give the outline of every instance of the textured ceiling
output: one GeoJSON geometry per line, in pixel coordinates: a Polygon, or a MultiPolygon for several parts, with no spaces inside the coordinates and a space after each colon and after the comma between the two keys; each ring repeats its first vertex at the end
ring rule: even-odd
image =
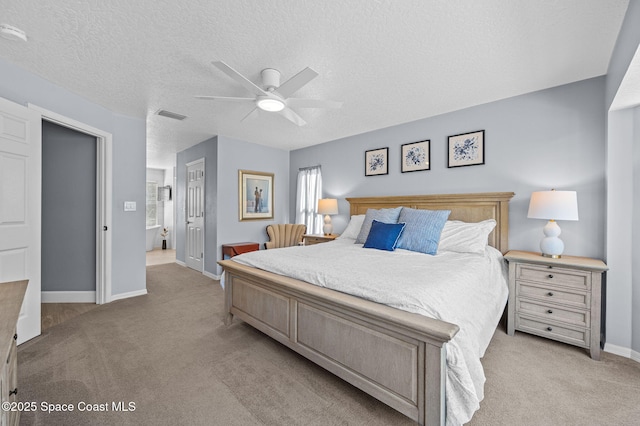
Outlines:
{"type": "Polygon", "coordinates": [[[20,0],[0,0],[1,21],[27,31],[29,43],[19,43],[0,39],[1,57],[111,110],[147,120],[148,166],[171,167],[175,159],[174,153],[217,134],[289,150],[299,148],[550,87],[605,74],[629,0],[402,0],[296,1],[274,0],[192,0],[180,2],[163,0],[108,1],[98,0],[20,0]],[[261,69],[269,67],[280,70],[284,81],[308,65],[320,74],[294,96],[344,101],[339,110],[301,109],[297,111],[309,124],[300,128],[278,115],[262,112],[256,117],[240,121],[254,106],[193,99],[194,95],[248,96],[246,90],[210,64],[221,59],[259,85],[261,69]],[[189,116],[182,122],[154,115],[160,108],[189,116]]]}

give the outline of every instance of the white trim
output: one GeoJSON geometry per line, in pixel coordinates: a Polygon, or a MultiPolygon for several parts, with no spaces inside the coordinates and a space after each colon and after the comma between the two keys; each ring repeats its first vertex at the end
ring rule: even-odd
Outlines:
{"type": "Polygon", "coordinates": [[[135,297],[144,295],[148,294],[146,289],[141,289],[143,290],[139,290],[125,293],[111,295],[111,301],[115,301],[117,300],[135,297]]]}
{"type": "Polygon", "coordinates": [[[216,280],[220,280],[221,276],[222,275],[217,275],[209,272],[207,271],[203,271],[203,275],[212,279],[216,280]]]}
{"type": "Polygon", "coordinates": [[[41,303],[95,303],[96,299],[96,291],[41,291],[41,303]]]}
{"type": "Polygon", "coordinates": [[[182,261],[176,259],[175,263],[176,263],[181,266],[183,267],[187,267],[186,263],[182,261]]]}
{"type": "Polygon", "coordinates": [[[112,134],[90,126],[33,104],[29,103],[27,108],[39,112],[44,120],[96,137],[97,145],[96,213],[96,288],[94,301],[98,304],[103,304],[111,301],[112,241],[112,222],[111,218],[112,214],[112,134]],[[103,231],[106,226],[107,232],[103,231]]]}
{"type": "Polygon", "coordinates": [[[630,358],[635,361],[640,363],[640,352],[637,352],[632,350],[630,358]]]}
{"type": "Polygon", "coordinates": [[[609,343],[605,343],[604,351],[610,353],[621,356],[627,358],[631,358],[631,349],[615,345],[609,343]]]}

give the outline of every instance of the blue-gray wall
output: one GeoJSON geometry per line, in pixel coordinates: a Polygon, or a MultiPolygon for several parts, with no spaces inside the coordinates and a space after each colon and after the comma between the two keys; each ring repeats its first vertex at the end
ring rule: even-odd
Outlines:
{"type": "MultiPolygon", "coordinates": [[[[354,196],[509,191],[516,193],[510,205],[510,248],[538,251],[545,221],[526,218],[529,200],[532,191],[555,189],[577,190],[580,220],[576,222],[564,221],[560,223],[566,253],[600,258],[604,257],[605,193],[605,111],[604,107],[605,79],[601,77],[515,97],[413,122],[358,135],[291,152],[290,197],[295,201],[295,182],[298,168],[318,164],[322,165],[324,197],[338,198],[340,215],[332,217],[335,232],[342,232],[348,220],[349,206],[344,197],[354,196]],[[485,130],[485,165],[447,169],[447,136],[476,130],[485,130]],[[431,170],[403,174],[400,170],[400,145],[421,140],[431,139],[431,170]],[[389,175],[364,177],[364,151],[389,146],[389,175]]],[[[291,216],[295,205],[292,200],[290,211],[291,216]]]]}
{"type": "Polygon", "coordinates": [[[96,168],[97,141],[95,137],[46,121],[42,123],[42,186],[41,291],[96,291],[96,168]],[[66,238],[71,234],[78,238],[66,238]]]}
{"type": "MultiPolygon", "coordinates": [[[[640,271],[637,266],[640,262],[640,248],[636,239],[640,231],[640,210],[638,210],[638,156],[637,151],[640,144],[640,129],[637,108],[627,108],[621,110],[609,111],[607,119],[607,233],[606,256],[608,265],[610,269],[607,275],[607,340],[608,350],[624,356],[630,356],[640,363],[640,271]]],[[[630,64],[640,45],[640,0],[630,0],[628,8],[610,62],[606,82],[606,108],[609,110],[619,90],[630,64]]]]}
{"type": "Polygon", "coordinates": [[[177,204],[176,215],[176,259],[185,262],[186,220],[186,197],[187,171],[186,164],[204,158],[205,164],[205,220],[204,259],[203,266],[205,271],[216,275],[217,247],[217,216],[216,209],[217,203],[218,159],[218,137],[214,137],[178,153],[176,158],[177,182],[174,195],[177,204]]]}
{"type": "Polygon", "coordinates": [[[205,252],[204,271],[214,275],[220,275],[221,269],[216,262],[221,259],[221,244],[250,241],[258,242],[261,246],[268,239],[264,228],[271,223],[288,223],[289,199],[289,152],[251,143],[219,135],[177,154],[177,180],[176,195],[177,209],[176,256],[177,260],[184,262],[185,229],[183,225],[185,216],[184,208],[185,204],[186,172],[186,163],[205,157],[206,176],[205,181],[206,204],[205,217],[205,252]],[[239,170],[248,170],[274,173],[274,220],[265,220],[239,221],[239,209],[238,175],[239,170]]]}
{"type": "MultiPolygon", "coordinates": [[[[145,210],[146,124],[144,119],[134,118],[117,114],[52,83],[22,69],[0,58],[0,96],[22,105],[31,103],[109,133],[113,135],[113,173],[112,246],[112,295],[136,292],[146,289],[145,249],[145,210]],[[136,201],[138,208],[137,212],[123,212],[123,201],[136,201]]],[[[78,237],[73,235],[66,235],[62,238],[74,239],[78,237]]]]}
{"type": "MultiPolygon", "coordinates": [[[[252,241],[260,243],[261,249],[268,238],[266,232],[266,226],[271,223],[290,223],[289,212],[290,201],[289,192],[289,152],[243,141],[219,135],[219,149],[218,168],[219,172],[218,189],[218,250],[221,250],[221,244],[246,241],[252,241]],[[239,221],[239,179],[238,174],[239,170],[245,170],[274,173],[274,218],[270,220],[263,220],[239,221]]],[[[217,259],[221,258],[220,251],[217,259]]]]}

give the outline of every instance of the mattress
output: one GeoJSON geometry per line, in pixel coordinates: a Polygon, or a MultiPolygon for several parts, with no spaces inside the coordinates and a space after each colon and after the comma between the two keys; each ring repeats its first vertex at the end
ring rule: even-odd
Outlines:
{"type": "Polygon", "coordinates": [[[447,345],[447,371],[445,396],[448,425],[468,423],[483,397],[485,377],[480,359],[484,354],[504,309],[508,297],[507,268],[500,252],[487,245],[484,254],[445,252],[433,256],[399,249],[392,252],[365,248],[349,239],[339,239],[334,241],[317,245],[257,251],[236,256],[232,260],[239,263],[296,279],[410,312],[449,322],[460,326],[460,331],[447,345]]]}

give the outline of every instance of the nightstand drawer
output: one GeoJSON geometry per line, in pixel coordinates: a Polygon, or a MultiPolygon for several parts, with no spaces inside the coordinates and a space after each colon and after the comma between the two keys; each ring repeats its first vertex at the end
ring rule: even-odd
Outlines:
{"type": "Polygon", "coordinates": [[[327,240],[323,238],[317,237],[305,237],[304,242],[305,245],[312,245],[326,242],[327,240]]]}
{"type": "Polygon", "coordinates": [[[590,276],[590,272],[575,270],[571,270],[553,267],[537,265],[518,265],[517,274],[516,278],[518,279],[530,281],[564,286],[576,288],[582,290],[591,290],[590,276]]]}
{"type": "Polygon", "coordinates": [[[540,321],[519,315],[516,315],[516,327],[520,330],[545,337],[579,346],[586,347],[590,347],[590,334],[588,329],[578,328],[573,328],[560,326],[551,322],[540,321]]]}
{"type": "Polygon", "coordinates": [[[543,321],[549,320],[561,321],[575,326],[589,328],[590,326],[590,311],[577,309],[573,310],[569,308],[555,306],[555,305],[536,302],[530,300],[518,298],[516,308],[518,312],[538,317],[543,321]]]}
{"type": "Polygon", "coordinates": [[[556,287],[538,285],[534,283],[526,282],[516,281],[516,296],[536,299],[558,304],[586,309],[590,308],[591,294],[587,292],[573,291],[566,289],[560,289],[556,287]]]}

